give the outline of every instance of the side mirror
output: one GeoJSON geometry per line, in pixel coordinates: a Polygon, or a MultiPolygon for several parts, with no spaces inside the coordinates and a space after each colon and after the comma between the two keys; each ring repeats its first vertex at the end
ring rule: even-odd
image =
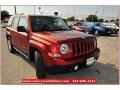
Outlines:
{"type": "Polygon", "coordinates": [[[7,27],[11,27],[13,25],[7,25],[7,27]]]}
{"type": "Polygon", "coordinates": [[[18,26],[17,29],[18,32],[26,32],[26,30],[24,26],[18,26]]]}

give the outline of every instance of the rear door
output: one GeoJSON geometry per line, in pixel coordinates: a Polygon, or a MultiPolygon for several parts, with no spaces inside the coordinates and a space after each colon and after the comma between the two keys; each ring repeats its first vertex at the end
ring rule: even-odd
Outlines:
{"type": "Polygon", "coordinates": [[[24,52],[26,55],[28,51],[28,42],[29,42],[29,36],[27,35],[28,29],[27,29],[28,25],[27,25],[27,17],[23,16],[21,16],[19,20],[18,26],[23,26],[25,28],[25,31],[24,32],[21,30],[21,31],[17,31],[17,46],[21,51],[24,52]],[[22,31],[22,32],[21,31],[22,31]]]}
{"type": "Polygon", "coordinates": [[[17,44],[17,38],[16,40],[17,36],[17,27],[19,19],[19,17],[14,17],[10,19],[8,23],[7,31],[11,32],[10,33],[10,37],[13,45],[16,46],[17,44]]]}

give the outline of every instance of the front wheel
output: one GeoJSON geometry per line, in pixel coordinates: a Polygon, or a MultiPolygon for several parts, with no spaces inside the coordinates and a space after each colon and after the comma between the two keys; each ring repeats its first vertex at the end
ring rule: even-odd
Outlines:
{"type": "Polygon", "coordinates": [[[42,55],[40,55],[42,54],[37,51],[35,51],[34,54],[35,61],[36,71],[36,75],[38,79],[43,78],[47,77],[46,76],[46,70],[45,66],[42,55]]]}

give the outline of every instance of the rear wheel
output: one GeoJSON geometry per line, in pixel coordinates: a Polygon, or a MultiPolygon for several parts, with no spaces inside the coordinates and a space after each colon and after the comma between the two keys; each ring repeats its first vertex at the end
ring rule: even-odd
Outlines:
{"type": "Polygon", "coordinates": [[[35,64],[36,68],[36,75],[38,79],[41,78],[45,78],[46,76],[46,70],[45,65],[43,59],[43,58],[40,52],[36,51],[34,53],[35,64]]]}
{"type": "Polygon", "coordinates": [[[7,44],[9,52],[14,53],[15,51],[15,50],[11,42],[11,40],[8,36],[7,40],[7,44]]]}

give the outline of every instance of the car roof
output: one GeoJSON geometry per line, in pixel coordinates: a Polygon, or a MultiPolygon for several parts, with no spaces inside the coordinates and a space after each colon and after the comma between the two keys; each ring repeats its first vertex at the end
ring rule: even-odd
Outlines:
{"type": "Polygon", "coordinates": [[[14,17],[27,16],[35,16],[48,17],[58,17],[58,16],[46,15],[38,15],[40,14],[36,15],[31,15],[33,14],[29,15],[17,14],[19,15],[14,15],[10,17],[14,17]]]}

